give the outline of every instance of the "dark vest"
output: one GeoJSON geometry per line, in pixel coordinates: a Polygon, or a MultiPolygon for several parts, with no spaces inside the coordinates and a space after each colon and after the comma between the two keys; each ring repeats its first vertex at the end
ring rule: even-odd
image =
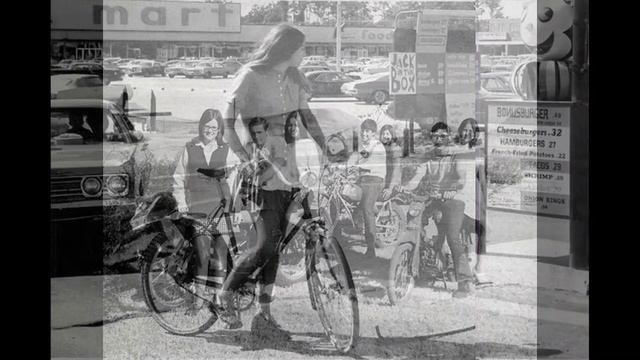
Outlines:
{"type": "Polygon", "coordinates": [[[197,172],[197,168],[214,169],[220,169],[225,167],[229,148],[227,144],[220,145],[213,153],[209,163],[206,162],[204,152],[202,147],[196,145],[200,140],[196,138],[186,144],[186,148],[188,157],[188,161],[186,170],[185,193],[187,203],[191,212],[199,212],[208,213],[217,207],[222,196],[229,196],[229,191],[227,182],[223,179],[221,183],[223,190],[222,195],[219,191],[215,180],[213,180],[197,172]]]}

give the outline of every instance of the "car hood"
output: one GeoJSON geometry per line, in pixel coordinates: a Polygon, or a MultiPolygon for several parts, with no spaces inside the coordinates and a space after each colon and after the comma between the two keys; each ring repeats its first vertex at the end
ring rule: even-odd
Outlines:
{"type": "Polygon", "coordinates": [[[122,102],[122,95],[125,90],[128,96],[128,100],[133,99],[133,88],[128,84],[123,85],[113,85],[90,87],[82,87],[59,91],[56,95],[56,99],[102,99],[118,103],[122,102]]]}
{"type": "Polygon", "coordinates": [[[63,169],[86,168],[95,168],[99,167],[108,168],[112,168],[121,166],[131,158],[136,149],[136,144],[126,143],[107,143],[102,144],[80,145],[51,145],[51,170],[63,169]]]}

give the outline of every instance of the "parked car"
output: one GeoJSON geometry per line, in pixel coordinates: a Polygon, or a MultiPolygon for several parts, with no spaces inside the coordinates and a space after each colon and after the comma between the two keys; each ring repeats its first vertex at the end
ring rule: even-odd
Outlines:
{"type": "Polygon", "coordinates": [[[326,61],[327,59],[327,57],[326,56],[318,55],[314,55],[310,56],[306,56],[303,58],[303,62],[314,61],[326,61]]]}
{"type": "Polygon", "coordinates": [[[119,61],[122,59],[119,57],[106,57],[108,58],[104,58],[102,62],[103,65],[114,65],[119,61]]]}
{"type": "Polygon", "coordinates": [[[387,72],[366,77],[362,79],[347,83],[341,86],[341,90],[344,94],[355,97],[356,99],[370,103],[383,104],[389,100],[389,73],[387,72]]]}
{"type": "Polygon", "coordinates": [[[184,69],[184,73],[187,78],[199,77],[206,78],[210,78],[213,76],[219,76],[223,78],[227,78],[229,73],[227,69],[220,63],[214,63],[206,61],[196,63],[195,66],[184,69]]]}
{"type": "Polygon", "coordinates": [[[130,62],[135,61],[136,61],[136,59],[128,58],[124,58],[119,60],[115,63],[117,65],[115,66],[121,67],[129,64],[130,62]]]}
{"type": "Polygon", "coordinates": [[[127,69],[125,70],[129,76],[133,76],[138,75],[146,77],[156,75],[165,76],[164,66],[159,62],[151,60],[139,60],[134,62],[127,66],[127,69]]]}
{"type": "Polygon", "coordinates": [[[186,76],[186,70],[193,68],[200,62],[198,61],[182,61],[169,67],[165,68],[165,73],[168,77],[172,78],[176,76],[186,76]]]}
{"type": "Polygon", "coordinates": [[[127,231],[129,216],[135,210],[135,198],[144,195],[150,175],[152,154],[148,151],[142,134],[136,131],[122,108],[112,102],[101,99],[51,100],[50,144],[51,148],[50,192],[51,238],[51,276],[72,276],[101,274],[103,267],[103,246],[113,236],[117,237],[127,231]],[[71,122],[77,123],[72,130],[71,122]]]}
{"type": "Polygon", "coordinates": [[[388,59],[384,61],[372,62],[367,65],[363,67],[362,72],[366,74],[374,74],[388,72],[390,64],[389,65],[388,59]]]}
{"type": "Polygon", "coordinates": [[[331,71],[331,68],[325,66],[307,65],[309,66],[304,65],[306,66],[301,66],[297,68],[304,74],[306,74],[313,71],[331,71]]]}
{"type": "Polygon", "coordinates": [[[166,69],[167,67],[174,66],[174,65],[179,63],[183,61],[181,60],[170,60],[163,63],[163,65],[166,69]]]}
{"type": "Polygon", "coordinates": [[[127,60],[123,62],[119,62],[117,63],[117,67],[125,74],[130,74],[133,67],[139,64],[139,63],[144,60],[138,60],[135,59],[131,60],[127,60]]]}
{"type": "Polygon", "coordinates": [[[105,85],[98,75],[88,74],[79,74],[72,73],[68,74],[52,74],[50,82],[51,88],[51,99],[103,99],[111,101],[124,107],[125,98],[124,94],[126,91],[126,97],[127,101],[133,99],[133,88],[129,85],[105,85]]]}
{"type": "Polygon", "coordinates": [[[301,64],[301,66],[319,66],[330,67],[326,61],[316,60],[312,60],[308,61],[303,61],[301,64]]]}
{"type": "Polygon", "coordinates": [[[93,74],[100,75],[107,86],[111,81],[119,81],[123,79],[123,71],[118,68],[114,66],[104,66],[98,63],[92,62],[77,62],[72,64],[67,68],[70,70],[85,70],[93,74]]]}
{"type": "Polygon", "coordinates": [[[237,72],[243,65],[242,63],[235,59],[225,59],[227,60],[223,60],[220,62],[224,67],[229,75],[233,75],[237,73],[237,72]]]}
{"type": "Polygon", "coordinates": [[[61,68],[65,68],[65,69],[69,67],[72,63],[76,62],[76,60],[70,59],[64,59],[60,61],[57,64],[55,64],[61,68]]]}
{"type": "Polygon", "coordinates": [[[354,81],[354,79],[340,72],[334,71],[314,71],[306,74],[305,75],[311,86],[312,96],[333,95],[342,95],[341,90],[341,86],[346,83],[354,81]]]}
{"type": "Polygon", "coordinates": [[[360,65],[354,62],[350,61],[343,61],[341,67],[341,71],[345,73],[358,72],[360,71],[360,65]]]}

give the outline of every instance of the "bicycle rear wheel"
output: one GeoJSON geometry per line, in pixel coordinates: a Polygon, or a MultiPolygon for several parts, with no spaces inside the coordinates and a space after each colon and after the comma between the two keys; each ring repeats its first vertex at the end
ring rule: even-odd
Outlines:
{"type": "MultiPolygon", "coordinates": [[[[151,242],[145,251],[141,263],[142,287],[145,301],[153,316],[160,326],[173,334],[182,335],[194,335],[205,331],[217,321],[217,314],[209,309],[210,302],[204,300],[204,305],[197,310],[194,305],[196,298],[196,286],[193,275],[193,266],[192,262],[195,249],[189,242],[185,241],[182,247],[173,252],[166,251],[164,247],[168,239],[162,234],[158,234],[151,242]]],[[[213,294],[201,294],[204,299],[210,300],[213,294]]]]}
{"type": "Polygon", "coordinates": [[[307,258],[309,274],[308,280],[311,299],[314,304],[326,333],[331,341],[337,349],[343,352],[347,352],[355,346],[359,332],[359,314],[357,297],[351,271],[342,249],[334,237],[327,237],[320,235],[315,243],[310,246],[307,258]]]}

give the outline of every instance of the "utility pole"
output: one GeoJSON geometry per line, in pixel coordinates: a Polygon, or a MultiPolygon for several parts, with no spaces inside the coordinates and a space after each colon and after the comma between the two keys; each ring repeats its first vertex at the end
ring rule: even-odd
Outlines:
{"type": "Polygon", "coordinates": [[[336,63],[337,71],[341,71],[341,31],[342,25],[341,27],[342,18],[341,9],[342,9],[340,0],[338,0],[336,5],[337,9],[336,22],[336,63]]]}
{"type": "Polygon", "coordinates": [[[589,169],[588,165],[589,157],[590,132],[589,109],[589,70],[588,65],[589,51],[588,47],[589,25],[589,0],[574,0],[573,45],[572,90],[572,100],[570,146],[571,159],[570,164],[571,218],[570,223],[570,267],[577,269],[589,269],[589,169]]]}

